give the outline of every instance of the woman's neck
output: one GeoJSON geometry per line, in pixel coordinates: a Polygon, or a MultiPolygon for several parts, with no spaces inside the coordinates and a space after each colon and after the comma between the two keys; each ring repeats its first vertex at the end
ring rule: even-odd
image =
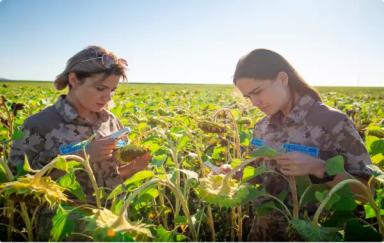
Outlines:
{"type": "Polygon", "coordinates": [[[297,102],[299,98],[299,95],[296,93],[292,93],[289,98],[288,102],[286,104],[281,110],[281,111],[285,117],[288,115],[293,108],[294,106],[297,102]]]}
{"type": "Polygon", "coordinates": [[[82,106],[75,96],[70,93],[68,95],[67,93],[66,99],[75,109],[79,116],[87,120],[87,121],[94,122],[97,118],[97,117],[96,113],[89,110],[82,106]]]}

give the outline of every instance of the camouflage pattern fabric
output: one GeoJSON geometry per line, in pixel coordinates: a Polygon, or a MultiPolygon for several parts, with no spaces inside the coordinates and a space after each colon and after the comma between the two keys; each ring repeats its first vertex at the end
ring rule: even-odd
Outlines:
{"type": "MultiPolygon", "coordinates": [[[[97,121],[92,124],[80,117],[72,105],[66,100],[65,95],[59,97],[55,104],[26,119],[23,125],[24,138],[19,140],[14,141],[11,147],[10,162],[13,168],[24,161],[24,156],[26,153],[32,169],[39,169],[48,163],[59,154],[59,147],[64,144],[79,142],[89,138],[91,135],[96,134],[96,138],[101,138],[123,128],[123,126],[117,118],[107,110],[97,113],[98,117],[97,121]]],[[[117,185],[123,182],[117,171],[117,162],[112,159],[91,164],[97,182],[99,186],[112,189],[117,185]]],[[[88,203],[94,203],[93,190],[88,175],[83,171],[76,171],[76,177],[87,196],[88,203]]]]}
{"type": "MultiPolygon", "coordinates": [[[[353,123],[346,115],[335,109],[329,107],[307,95],[300,98],[289,114],[285,118],[281,112],[264,118],[255,125],[253,132],[253,137],[264,141],[266,145],[280,150],[282,144],[287,143],[292,143],[319,148],[319,156],[323,161],[337,155],[342,155],[345,160],[345,167],[346,171],[353,175],[363,178],[368,178],[372,172],[365,166],[372,163],[363,141],[353,123]]],[[[287,223],[283,216],[277,212],[274,212],[269,215],[256,215],[248,240],[259,241],[280,240],[284,240],[284,231],[280,237],[278,233],[287,226],[282,226],[283,222],[287,223]],[[276,230],[276,226],[283,227],[280,231],[276,230]]],[[[288,196],[286,202],[290,207],[291,203],[288,184],[282,177],[269,173],[252,179],[252,183],[257,183],[263,185],[267,192],[273,195],[277,195],[285,192],[288,196]]],[[[267,165],[271,170],[278,170],[275,160],[262,161],[258,160],[253,166],[267,165]]]]}

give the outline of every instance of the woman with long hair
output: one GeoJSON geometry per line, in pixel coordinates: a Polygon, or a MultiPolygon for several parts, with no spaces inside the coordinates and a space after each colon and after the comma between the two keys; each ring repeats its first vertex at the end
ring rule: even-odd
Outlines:
{"type": "MultiPolygon", "coordinates": [[[[315,89],[308,85],[288,61],[276,52],[265,49],[257,49],[242,57],[238,62],[234,75],[233,82],[243,95],[251,101],[253,105],[260,109],[266,116],[254,125],[252,145],[256,147],[267,145],[283,151],[268,164],[274,169],[287,176],[309,176],[313,183],[325,183],[330,186],[353,175],[363,180],[371,174],[366,165],[371,163],[370,157],[358,132],[353,123],[346,115],[339,111],[323,104],[320,96],[315,89]],[[325,160],[337,155],[343,155],[345,162],[345,169],[348,173],[335,176],[330,176],[326,173],[325,160]]],[[[287,240],[286,221],[276,212],[272,212],[269,216],[256,216],[248,240],[278,241],[287,240]]],[[[269,193],[276,195],[289,191],[287,184],[281,177],[270,175],[262,175],[255,180],[264,186],[269,193]]]]}

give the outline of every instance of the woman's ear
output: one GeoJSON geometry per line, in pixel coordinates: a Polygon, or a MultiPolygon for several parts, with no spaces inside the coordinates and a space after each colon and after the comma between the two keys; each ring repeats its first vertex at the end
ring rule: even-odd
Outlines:
{"type": "Polygon", "coordinates": [[[78,86],[80,82],[79,81],[75,73],[71,72],[70,72],[68,76],[68,81],[71,87],[73,88],[78,86]]]}
{"type": "Polygon", "coordinates": [[[281,82],[284,86],[288,86],[289,78],[287,73],[283,71],[282,71],[278,73],[277,78],[277,79],[281,81],[281,82]]]}

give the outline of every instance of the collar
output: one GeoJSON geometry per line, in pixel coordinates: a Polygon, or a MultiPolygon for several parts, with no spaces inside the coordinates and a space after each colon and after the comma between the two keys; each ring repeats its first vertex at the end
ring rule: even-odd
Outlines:
{"type": "Polygon", "coordinates": [[[305,119],[314,103],[316,102],[312,97],[308,95],[303,95],[305,96],[301,96],[295,105],[285,118],[283,114],[281,111],[271,116],[270,119],[271,123],[273,124],[291,121],[296,124],[300,123],[305,119]]]}
{"type": "MultiPolygon", "coordinates": [[[[69,103],[67,99],[66,100],[66,95],[61,95],[58,99],[54,105],[54,106],[59,113],[63,118],[65,121],[69,123],[74,122],[81,124],[90,125],[94,125],[96,124],[92,124],[80,116],[73,105],[69,103]]],[[[103,111],[96,113],[98,117],[96,123],[102,122],[108,120],[109,115],[108,111],[104,110],[103,111]]]]}

